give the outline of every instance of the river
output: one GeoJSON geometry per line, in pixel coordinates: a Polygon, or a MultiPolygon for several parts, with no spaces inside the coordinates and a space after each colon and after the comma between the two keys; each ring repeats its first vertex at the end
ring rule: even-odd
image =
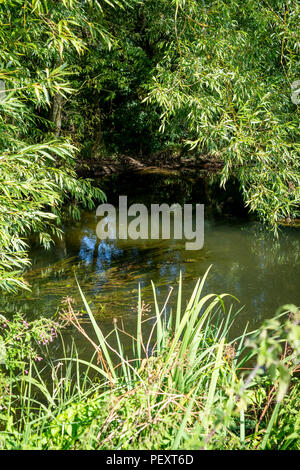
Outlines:
{"type": "MultiPolygon", "coordinates": [[[[95,211],[82,211],[81,221],[65,223],[63,240],[47,251],[34,244],[31,249],[32,266],[24,275],[31,286],[31,292],[22,291],[15,295],[1,295],[0,309],[6,316],[21,310],[29,320],[43,315],[52,317],[61,307],[62,298],[72,296],[74,308],[80,311],[83,307],[75,279],[75,274],[98,322],[106,333],[111,329],[113,317],[123,322],[125,329],[131,332],[135,331],[136,317],[137,289],[140,282],[144,301],[152,305],[151,279],[155,284],[159,301],[162,306],[171,286],[175,286],[170,301],[170,308],[175,304],[177,283],[180,270],[183,276],[184,302],[188,298],[198,277],[203,275],[208,267],[212,265],[205,288],[206,293],[230,293],[239,300],[231,299],[234,311],[239,311],[234,326],[234,334],[239,334],[248,322],[251,329],[259,326],[264,319],[272,316],[281,305],[288,303],[300,304],[300,261],[300,232],[297,228],[283,227],[278,240],[245,210],[237,184],[232,181],[225,190],[220,188],[216,177],[208,173],[178,172],[165,172],[154,170],[115,175],[97,182],[107,195],[107,202],[117,205],[119,195],[128,195],[128,204],[143,203],[148,207],[155,203],[204,204],[205,216],[204,247],[196,251],[186,251],[185,240],[118,240],[102,241],[97,239],[96,230],[98,219],[95,211]]],[[[67,331],[66,338],[75,337],[78,349],[86,356],[88,347],[85,340],[72,331],[67,331]]],[[[88,321],[85,326],[89,331],[88,321]]]]}

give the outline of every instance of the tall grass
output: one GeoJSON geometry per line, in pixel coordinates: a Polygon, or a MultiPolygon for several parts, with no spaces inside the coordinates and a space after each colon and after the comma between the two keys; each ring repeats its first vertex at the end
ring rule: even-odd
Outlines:
{"type": "MultiPolygon", "coordinates": [[[[113,348],[109,337],[104,336],[79,286],[81,297],[97,338],[97,343],[87,337],[96,350],[90,362],[80,359],[73,344],[72,353],[47,365],[52,387],[44,380],[45,372],[32,363],[27,376],[23,374],[11,378],[7,409],[2,411],[1,420],[0,447],[5,448],[71,449],[178,449],[183,448],[212,449],[299,448],[300,420],[295,411],[300,404],[298,383],[291,382],[291,393],[281,400],[281,409],[289,408],[289,415],[279,412],[280,402],[268,394],[268,388],[278,389],[278,378],[262,375],[262,362],[257,361],[258,353],[254,345],[258,344],[260,330],[253,332],[244,331],[239,338],[230,339],[230,331],[235,316],[232,307],[226,312],[224,300],[229,295],[203,294],[203,289],[209,270],[198,280],[186,307],[182,301],[182,279],[180,275],[175,316],[171,311],[166,314],[171,290],[163,306],[159,308],[154,284],[153,290],[154,316],[144,319],[144,308],[140,288],[138,292],[136,338],[132,338],[133,344],[133,357],[125,356],[120,334],[124,333],[115,321],[112,332],[115,336],[117,347],[113,348]],[[147,338],[143,337],[144,322],[151,322],[151,331],[147,338]],[[250,336],[252,346],[248,347],[245,340],[250,336]],[[281,431],[281,422],[286,427],[281,431]]],[[[62,321],[72,325],[86,335],[70,303],[68,313],[62,316],[62,321]]],[[[293,351],[284,357],[285,363],[293,357],[293,351]]],[[[288,311],[283,311],[276,317],[281,318],[288,311]]]]}

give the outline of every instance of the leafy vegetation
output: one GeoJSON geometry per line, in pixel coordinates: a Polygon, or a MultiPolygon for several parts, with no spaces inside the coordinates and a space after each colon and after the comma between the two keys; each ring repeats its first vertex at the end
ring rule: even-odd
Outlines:
{"type": "MultiPolygon", "coordinates": [[[[62,208],[68,203],[70,216],[79,217],[79,204],[92,208],[95,199],[103,199],[103,192],[91,185],[90,181],[78,179],[75,170],[76,149],[67,139],[58,140],[61,118],[60,101],[71,92],[71,86],[67,78],[70,73],[63,62],[63,56],[75,52],[79,54],[85,47],[83,41],[76,33],[82,22],[87,22],[80,2],[66,1],[62,2],[20,1],[13,0],[0,4],[0,52],[1,62],[0,77],[2,85],[0,107],[0,143],[1,147],[0,200],[0,245],[1,254],[0,265],[0,287],[14,291],[18,287],[26,287],[21,277],[21,270],[30,263],[27,254],[28,244],[24,238],[33,233],[37,234],[42,244],[47,247],[52,240],[54,235],[59,236],[62,219],[62,208]],[[52,129],[55,135],[47,136],[52,129]]],[[[87,9],[92,7],[86,2],[87,9]]]]}
{"type": "MultiPolygon", "coordinates": [[[[97,341],[87,338],[95,347],[95,354],[90,363],[80,359],[74,347],[70,356],[54,361],[48,361],[44,369],[39,368],[33,357],[29,359],[26,372],[19,366],[20,372],[10,376],[6,383],[6,392],[2,399],[0,446],[4,449],[248,449],[299,449],[299,382],[294,379],[299,366],[300,342],[299,310],[291,305],[283,307],[277,315],[255,332],[245,332],[238,338],[230,340],[230,329],[234,319],[231,307],[227,313],[224,306],[225,295],[201,294],[207,274],[196,283],[194,291],[186,307],[182,305],[182,283],[180,278],[176,311],[167,316],[166,311],[170,294],[161,310],[158,306],[154,284],[153,289],[155,315],[150,320],[153,326],[148,338],[143,338],[143,312],[145,308],[140,292],[137,309],[137,332],[133,342],[133,358],[126,357],[123,351],[121,336],[125,333],[115,321],[114,332],[117,348],[111,347],[112,340],[105,337],[96,322],[83,294],[80,290],[86,311],[94,328],[97,341]],[[50,368],[51,380],[44,380],[45,370],[50,368]],[[99,380],[91,379],[90,371],[95,373],[99,380]]],[[[72,325],[87,336],[68,298],[60,317],[59,328],[72,325]]],[[[4,348],[12,331],[18,329],[22,319],[16,318],[11,326],[8,334],[3,336],[4,348]]],[[[8,361],[6,366],[8,373],[15,369],[8,361]]],[[[21,342],[27,339],[18,332],[21,342]]],[[[1,323],[1,336],[5,332],[1,323]]],[[[37,324],[27,327],[36,328],[37,324]]],[[[20,348],[16,342],[14,348],[20,348]]]]}
{"type": "Polygon", "coordinates": [[[172,32],[163,56],[157,66],[149,91],[148,99],[159,104],[161,111],[161,128],[182,128],[182,141],[198,152],[215,156],[224,163],[221,182],[224,186],[232,171],[238,177],[246,205],[263,220],[275,226],[280,219],[295,216],[299,207],[299,145],[296,140],[299,134],[297,106],[291,102],[291,84],[299,77],[299,63],[297,59],[299,48],[296,31],[300,5],[292,1],[282,1],[262,2],[258,5],[251,0],[243,2],[221,1],[199,2],[195,0],[185,1],[177,0],[171,7],[170,2],[158,2],[166,6],[161,13],[172,32]]]}
{"type": "MultiPolygon", "coordinates": [[[[101,168],[107,157],[120,161],[129,155],[164,166],[166,154],[174,165],[208,160],[221,166],[219,182],[223,187],[231,176],[237,179],[246,206],[277,233],[279,224],[298,217],[300,196],[298,100],[299,92],[299,39],[297,35],[299,4],[294,0],[235,1],[216,0],[0,0],[0,289],[15,292],[18,288],[30,289],[21,275],[30,264],[29,251],[31,240],[35,238],[46,248],[61,236],[63,224],[67,217],[80,218],[80,207],[92,208],[106,196],[92,181],[79,176],[84,169],[89,175],[96,164],[101,168]]],[[[0,315],[0,447],[4,449],[135,449],[156,448],[299,449],[299,383],[295,378],[299,370],[299,309],[290,304],[255,332],[243,334],[235,340],[230,338],[231,310],[226,314],[223,295],[201,295],[205,277],[197,283],[188,305],[183,308],[181,300],[182,286],[180,281],[176,313],[166,315],[168,300],[160,311],[154,289],[155,318],[150,338],[143,338],[143,301],[139,295],[136,336],[133,340],[133,359],[123,353],[122,332],[115,322],[113,333],[118,348],[114,349],[99,327],[81,290],[82,299],[97,339],[88,336],[69,300],[59,322],[43,318],[30,322],[17,312],[13,319],[0,315]],[[58,362],[43,354],[62,329],[71,324],[96,348],[90,363],[79,358],[75,347],[58,362]]]]}
{"type": "Polygon", "coordinates": [[[181,0],[112,1],[74,0],[9,0],[0,4],[0,69],[1,215],[1,285],[9,290],[24,286],[18,272],[28,263],[25,238],[31,232],[38,233],[43,244],[47,247],[53,234],[58,234],[62,207],[72,201],[72,214],[78,216],[77,203],[90,206],[94,200],[104,196],[88,182],[78,179],[75,170],[104,156],[114,154],[161,155],[162,165],[164,152],[174,154],[174,160],[190,151],[194,159],[208,158],[223,163],[220,182],[223,186],[231,175],[238,177],[245,204],[275,230],[282,220],[288,221],[299,215],[299,109],[291,99],[292,86],[299,77],[297,26],[299,3],[292,0],[274,0],[261,2],[259,6],[251,0],[245,2],[181,0]]]}

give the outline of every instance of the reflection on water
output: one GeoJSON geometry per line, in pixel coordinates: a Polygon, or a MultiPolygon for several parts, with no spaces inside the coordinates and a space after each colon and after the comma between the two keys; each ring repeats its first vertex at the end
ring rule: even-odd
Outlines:
{"type": "MultiPolygon", "coordinates": [[[[206,291],[217,293],[227,292],[237,297],[244,308],[239,315],[236,328],[241,329],[248,320],[253,327],[259,325],[262,319],[273,315],[278,307],[286,303],[300,304],[300,292],[299,288],[300,270],[299,256],[300,240],[299,231],[295,228],[284,228],[278,242],[243,211],[238,191],[234,186],[225,192],[206,176],[197,177],[188,175],[135,174],[133,186],[133,176],[129,175],[109,181],[105,189],[109,202],[116,204],[119,194],[128,194],[129,202],[154,203],[180,203],[195,202],[205,204],[205,229],[204,248],[198,251],[185,251],[185,241],[175,240],[134,241],[130,240],[102,241],[96,237],[97,219],[94,212],[83,212],[81,221],[66,226],[64,240],[47,252],[35,246],[32,250],[32,268],[25,274],[32,287],[32,292],[21,292],[16,296],[2,295],[0,309],[6,313],[20,310],[32,318],[42,315],[53,315],[57,310],[63,297],[68,295],[74,298],[75,307],[81,309],[82,305],[75,280],[75,273],[94,313],[104,326],[111,325],[111,317],[122,317],[134,330],[135,318],[132,308],[136,303],[138,282],[142,285],[144,301],[152,302],[151,279],[157,286],[159,299],[162,304],[171,285],[176,286],[180,269],[183,274],[185,299],[190,295],[195,281],[212,263],[213,267],[206,285],[206,291]]],[[[177,293],[173,293],[173,303],[177,293]]]]}

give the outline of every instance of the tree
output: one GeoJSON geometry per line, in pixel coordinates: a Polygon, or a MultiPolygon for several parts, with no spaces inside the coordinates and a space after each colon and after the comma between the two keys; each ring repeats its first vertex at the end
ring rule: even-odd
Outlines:
{"type": "MultiPolygon", "coordinates": [[[[104,195],[101,190],[93,187],[90,180],[77,179],[75,168],[77,149],[65,138],[59,138],[61,124],[62,104],[73,91],[69,79],[71,74],[74,57],[83,53],[87,47],[88,42],[97,41],[106,46],[110,46],[110,39],[105,27],[105,20],[102,6],[98,1],[63,0],[59,1],[43,0],[10,0],[0,3],[0,78],[2,86],[0,92],[0,144],[1,148],[0,167],[0,287],[11,290],[26,286],[22,277],[22,270],[29,264],[27,236],[32,233],[38,233],[41,244],[47,247],[53,240],[53,236],[61,234],[60,225],[67,206],[68,215],[79,218],[79,205],[92,208],[95,200],[103,199],[104,195]]],[[[123,5],[123,1],[114,0],[105,2],[113,7],[123,5]]]]}
{"type": "Polygon", "coordinates": [[[197,155],[207,154],[224,162],[221,183],[224,187],[231,174],[238,177],[246,205],[264,221],[272,225],[276,232],[278,223],[283,219],[299,216],[300,188],[300,166],[298,137],[299,133],[299,110],[291,99],[291,85],[299,76],[297,21],[299,17],[299,3],[291,0],[271,0],[258,3],[251,0],[242,1],[220,0],[175,0],[171,2],[154,0],[146,3],[152,10],[156,7],[157,14],[151,16],[156,19],[153,28],[148,18],[149,35],[157,36],[160,23],[172,38],[162,44],[163,56],[157,64],[149,87],[148,102],[159,104],[161,111],[161,130],[165,132],[177,128],[185,144],[197,155]]]}

